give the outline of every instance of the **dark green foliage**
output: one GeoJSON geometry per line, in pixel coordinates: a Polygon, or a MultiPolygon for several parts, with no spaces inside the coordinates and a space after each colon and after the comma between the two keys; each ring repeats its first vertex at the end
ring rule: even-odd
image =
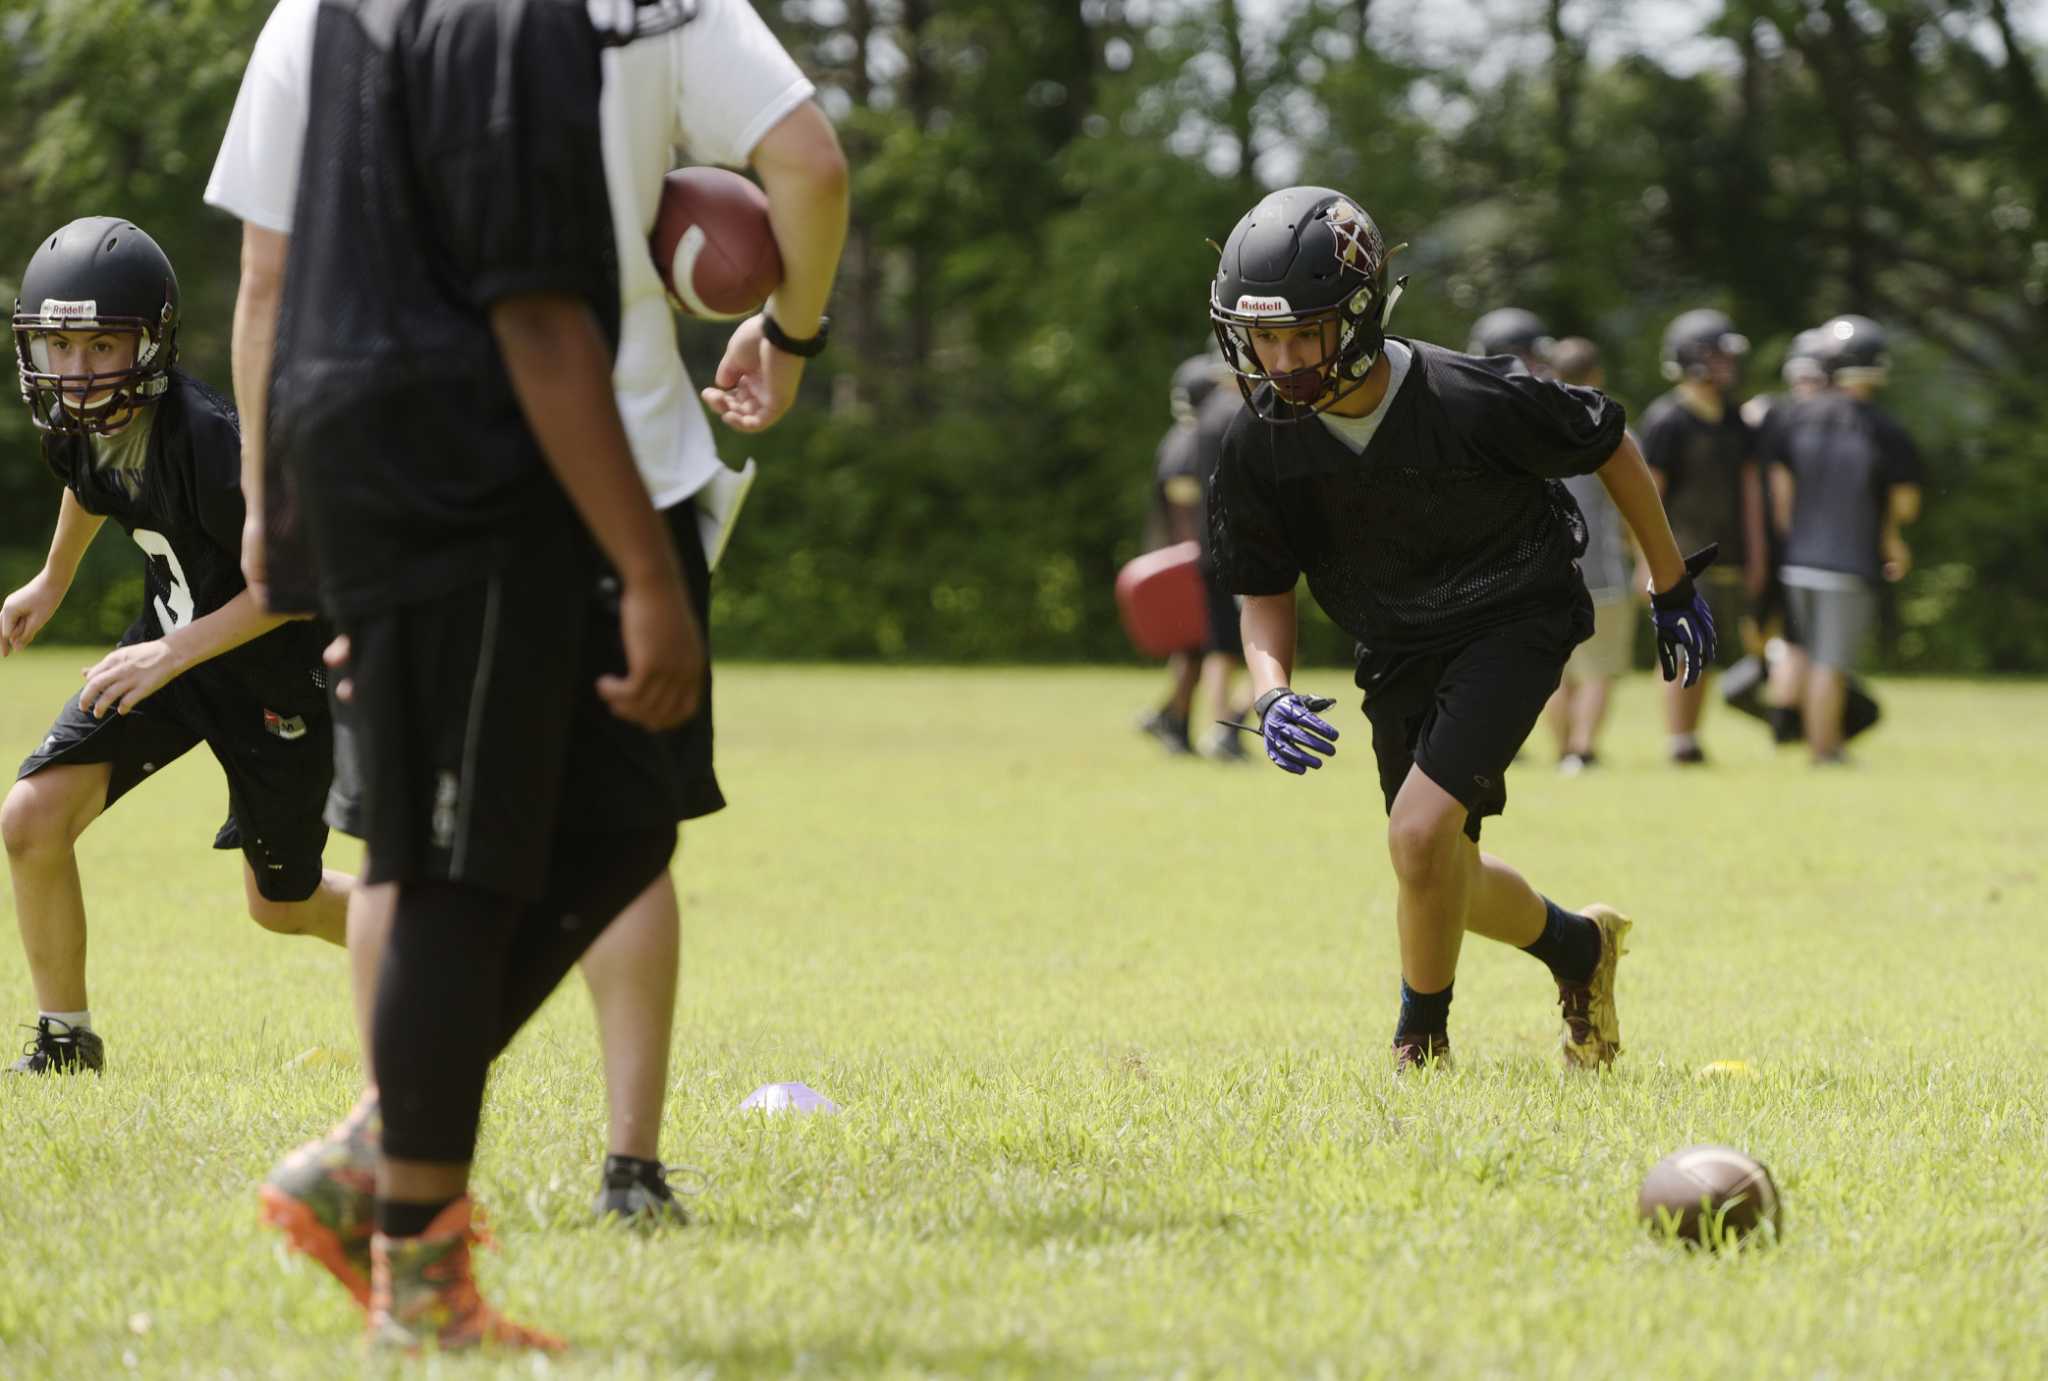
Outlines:
{"type": "MultiPolygon", "coordinates": [[[[837,345],[811,374],[806,407],[751,447],[765,469],[716,604],[721,648],[745,655],[1051,661],[1128,655],[1109,600],[1115,567],[1135,552],[1171,365],[1207,342],[1204,301],[1212,251],[1262,186],[1284,176],[1349,188],[1408,250],[1395,264],[1412,278],[1396,329],[1456,346],[1487,307],[1520,304],[1606,347],[1611,389],[1639,409],[1661,390],[1655,342],[1669,317],[1696,304],[1726,306],[1758,344],[1751,385],[1766,389],[1790,334],[1843,310],[1879,316],[1904,340],[1890,403],[1923,442],[1932,474],[1925,520],[1910,532],[1919,566],[1897,592],[1893,661],[1907,667],[2016,670],[2048,667],[2048,577],[2038,556],[2048,458],[2035,362],[2048,356],[2048,100],[2010,0],[1728,0],[1704,15],[1697,41],[1633,53],[1588,44],[1627,16],[1615,0],[1525,0],[1466,52],[1404,7],[1320,0],[1144,6],[1122,0],[788,0],[760,5],[825,90],[855,166],[855,233],[834,306],[837,345]]],[[[187,362],[222,383],[238,231],[198,199],[265,0],[107,1],[0,10],[0,287],[18,273],[37,234],[77,214],[116,210],[149,226],[179,263],[188,306],[187,362]]],[[[0,408],[0,576],[16,581],[38,562],[56,504],[20,409],[0,408]]],[[[126,612],[121,544],[106,538],[49,636],[103,640],[126,612]]],[[[685,329],[693,369],[707,375],[723,333],[685,329]]],[[[1344,639],[1311,614],[1306,651],[1341,658],[1344,639]]]]}

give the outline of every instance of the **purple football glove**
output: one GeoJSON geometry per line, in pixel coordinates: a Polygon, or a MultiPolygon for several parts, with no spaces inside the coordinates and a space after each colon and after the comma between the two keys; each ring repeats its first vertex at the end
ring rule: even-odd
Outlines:
{"type": "Polygon", "coordinates": [[[1284,770],[1299,776],[1322,766],[1321,756],[1333,756],[1339,731],[1318,715],[1335,704],[1332,698],[1302,695],[1284,686],[1268,691],[1258,699],[1253,709],[1259,717],[1261,735],[1270,761],[1284,770]]]}
{"type": "Polygon", "coordinates": [[[1685,575],[1669,590],[1651,595],[1651,615],[1656,635],[1658,657],[1664,681],[1670,682],[1683,673],[1683,687],[1692,688],[1716,653],[1717,635],[1708,604],[1695,587],[1694,577],[1712,565],[1718,553],[1718,543],[1711,543],[1685,559],[1685,575]]]}

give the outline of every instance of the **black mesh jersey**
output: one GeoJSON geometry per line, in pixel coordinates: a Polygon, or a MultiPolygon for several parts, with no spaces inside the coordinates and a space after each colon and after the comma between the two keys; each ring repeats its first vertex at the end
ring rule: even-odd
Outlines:
{"type": "Polygon", "coordinates": [[[1874,581],[1882,576],[1881,538],[1891,487],[1923,483],[1923,468],[1918,451],[1906,429],[1881,409],[1843,393],[1829,392],[1775,410],[1765,438],[1765,462],[1786,467],[1794,481],[1794,507],[1780,560],[1786,565],[1855,574],[1874,581]]]}
{"type": "Polygon", "coordinates": [[[1646,462],[1664,476],[1664,505],[1680,550],[1690,552],[1713,542],[1720,543],[1719,567],[1730,573],[1741,571],[1747,550],[1741,495],[1742,469],[1755,460],[1755,435],[1733,406],[1727,407],[1718,422],[1707,421],[1686,407],[1674,390],[1659,397],[1643,412],[1639,440],[1646,462]]]}
{"type": "Polygon", "coordinates": [[[1421,342],[1408,342],[1414,363],[1363,454],[1355,453],[1317,420],[1273,426],[1245,408],[1225,435],[1209,508],[1213,555],[1222,577],[1235,594],[1290,593],[1301,575],[1329,616],[1360,642],[1360,654],[1424,651],[1450,646],[1524,613],[1585,597],[1575,562],[1585,545],[1584,521],[1559,478],[1598,470],[1623,441],[1626,420],[1622,406],[1597,391],[1505,371],[1507,359],[1477,359],[1421,342]]]}
{"type": "MultiPolygon", "coordinates": [[[[225,606],[246,589],[239,562],[244,509],[240,485],[240,431],[232,407],[216,393],[182,371],[174,371],[164,396],[131,426],[149,428],[139,467],[112,465],[99,458],[118,449],[119,438],[100,440],[69,434],[46,434],[42,441],[46,462],[86,511],[114,520],[143,552],[144,610],[126,641],[153,640],[225,606]]],[[[323,631],[307,620],[284,625],[185,672],[198,683],[230,678],[255,690],[274,708],[295,713],[319,687],[323,631]]]]}
{"type": "MultiPolygon", "coordinates": [[[[524,419],[492,334],[490,307],[511,295],[560,294],[586,301],[614,343],[620,304],[599,133],[600,45],[582,0],[324,0],[317,18],[306,140],[273,371],[268,444],[287,501],[299,507],[324,608],[346,616],[441,594],[512,562],[536,529],[574,519],[524,419]]],[[[303,553],[272,552],[280,572],[304,566],[303,553]]]]}

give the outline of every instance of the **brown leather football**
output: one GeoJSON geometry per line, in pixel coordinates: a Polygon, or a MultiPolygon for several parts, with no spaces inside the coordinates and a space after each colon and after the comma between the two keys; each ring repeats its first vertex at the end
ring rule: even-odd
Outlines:
{"type": "Polygon", "coordinates": [[[766,195],[752,181],[729,170],[707,167],[677,169],[666,176],[660,205],[650,239],[650,249],[674,307],[692,317],[716,320],[743,317],[757,311],[782,280],[783,268],[769,216],[766,195]]]}
{"type": "Polygon", "coordinates": [[[1780,1196],[1766,1166],[1741,1151],[1718,1145],[1698,1145],[1669,1154],[1650,1169],[1639,1190],[1637,1211],[1654,1232],[1664,1232],[1666,1222],[1676,1237],[1712,1247],[1751,1234],[1767,1223],[1773,1237],[1782,1229],[1780,1196]]]}

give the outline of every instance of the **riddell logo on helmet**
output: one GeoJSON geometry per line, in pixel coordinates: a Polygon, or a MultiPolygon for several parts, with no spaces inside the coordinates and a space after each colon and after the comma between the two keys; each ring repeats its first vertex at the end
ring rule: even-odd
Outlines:
{"type": "Polygon", "coordinates": [[[96,300],[69,301],[46,298],[42,303],[40,315],[43,320],[70,321],[85,321],[96,320],[98,316],[96,300]]]}
{"type": "Polygon", "coordinates": [[[1248,295],[1241,295],[1236,305],[1236,311],[1243,315],[1288,315],[1292,313],[1291,303],[1283,297],[1259,297],[1248,295]]]}

